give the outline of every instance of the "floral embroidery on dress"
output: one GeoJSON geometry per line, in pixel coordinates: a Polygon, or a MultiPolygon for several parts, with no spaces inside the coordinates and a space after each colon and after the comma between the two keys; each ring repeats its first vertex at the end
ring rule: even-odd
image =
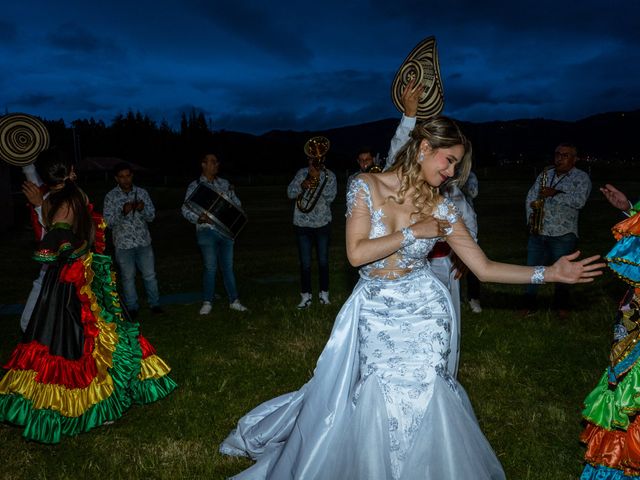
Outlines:
{"type": "MultiPolygon", "coordinates": [[[[367,300],[361,309],[358,321],[360,377],[351,400],[357,405],[365,381],[375,381],[384,400],[387,412],[390,450],[391,472],[394,479],[401,478],[403,464],[412,448],[414,435],[418,432],[437,378],[441,377],[450,388],[455,388],[455,381],[447,372],[452,313],[447,293],[431,273],[427,255],[439,239],[418,239],[413,243],[401,248],[393,255],[361,267],[360,273],[366,280],[364,295],[367,300]],[[375,275],[374,270],[390,270],[383,276],[375,275]],[[402,272],[394,275],[394,270],[402,272]]],[[[355,204],[363,201],[369,210],[370,226],[369,238],[377,238],[388,234],[382,209],[374,210],[370,189],[364,180],[357,178],[351,183],[347,197],[347,216],[352,215],[355,204]]],[[[455,224],[459,215],[453,203],[444,198],[436,207],[434,216],[455,224]]]]}

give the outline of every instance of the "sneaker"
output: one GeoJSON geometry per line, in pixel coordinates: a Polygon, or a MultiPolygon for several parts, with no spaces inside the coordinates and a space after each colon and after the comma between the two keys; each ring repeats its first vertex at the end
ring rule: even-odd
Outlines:
{"type": "Polygon", "coordinates": [[[329,305],[330,303],[329,296],[329,292],[327,291],[321,291],[319,294],[319,300],[321,304],[325,305],[329,305]]]}
{"type": "Polygon", "coordinates": [[[478,299],[472,299],[470,300],[469,301],[469,306],[472,312],[477,314],[482,312],[482,309],[480,303],[478,299]]]}
{"type": "Polygon", "coordinates": [[[202,315],[206,315],[210,314],[211,310],[212,310],[212,306],[211,302],[205,301],[202,305],[199,311],[199,314],[202,315]]]}
{"type": "Polygon", "coordinates": [[[312,302],[312,294],[310,293],[301,293],[301,300],[299,304],[297,306],[298,309],[304,309],[310,306],[312,302]]]}
{"type": "Polygon", "coordinates": [[[234,302],[230,303],[229,307],[230,309],[242,312],[244,312],[248,311],[248,308],[247,308],[240,303],[238,299],[237,298],[234,302]]]}

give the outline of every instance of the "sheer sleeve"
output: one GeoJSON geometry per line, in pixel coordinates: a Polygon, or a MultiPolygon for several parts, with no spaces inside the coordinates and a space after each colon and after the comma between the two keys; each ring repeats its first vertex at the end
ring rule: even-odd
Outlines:
{"type": "Polygon", "coordinates": [[[346,198],[346,204],[347,208],[346,215],[347,218],[352,217],[354,214],[359,215],[366,214],[367,218],[369,218],[373,210],[371,194],[369,186],[362,178],[356,178],[350,183],[346,198]]]}
{"type": "Polygon", "coordinates": [[[509,284],[527,284],[532,282],[532,276],[534,272],[534,267],[509,264],[490,260],[483,251],[472,238],[463,222],[456,221],[451,224],[450,231],[446,238],[447,242],[462,261],[482,282],[493,282],[509,284]]]}

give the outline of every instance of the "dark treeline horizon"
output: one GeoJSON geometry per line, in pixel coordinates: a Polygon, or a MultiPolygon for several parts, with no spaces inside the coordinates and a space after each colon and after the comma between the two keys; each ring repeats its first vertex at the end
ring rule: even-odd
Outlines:
{"type": "MultiPolygon", "coordinates": [[[[223,163],[225,173],[232,175],[261,174],[281,174],[292,172],[306,164],[302,146],[310,136],[321,134],[329,138],[332,145],[327,158],[328,166],[339,171],[356,169],[355,158],[360,147],[369,146],[384,159],[399,119],[390,119],[320,131],[282,131],[276,130],[260,135],[214,129],[215,123],[194,108],[190,113],[183,113],[179,129],[174,129],[164,120],[158,123],[142,113],[130,111],[119,115],[108,126],[104,121],[91,118],[74,120],[68,127],[63,120],[44,120],[51,134],[51,144],[73,153],[77,161],[89,157],[115,157],[165,175],[196,175],[199,170],[198,159],[207,152],[217,153],[223,163]]],[[[635,134],[640,128],[640,111],[604,113],[573,122],[539,119],[529,119],[487,122],[458,122],[473,144],[476,167],[510,164],[526,164],[537,165],[549,163],[555,145],[566,140],[577,144],[582,158],[592,162],[636,163],[638,158],[635,134]]]]}

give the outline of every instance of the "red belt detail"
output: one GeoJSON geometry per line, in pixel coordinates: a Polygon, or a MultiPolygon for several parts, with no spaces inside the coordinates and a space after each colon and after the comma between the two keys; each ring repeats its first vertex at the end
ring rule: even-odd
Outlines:
{"type": "Polygon", "coordinates": [[[439,258],[444,257],[450,255],[451,249],[447,242],[442,241],[438,241],[434,246],[428,256],[428,259],[439,258]]]}

